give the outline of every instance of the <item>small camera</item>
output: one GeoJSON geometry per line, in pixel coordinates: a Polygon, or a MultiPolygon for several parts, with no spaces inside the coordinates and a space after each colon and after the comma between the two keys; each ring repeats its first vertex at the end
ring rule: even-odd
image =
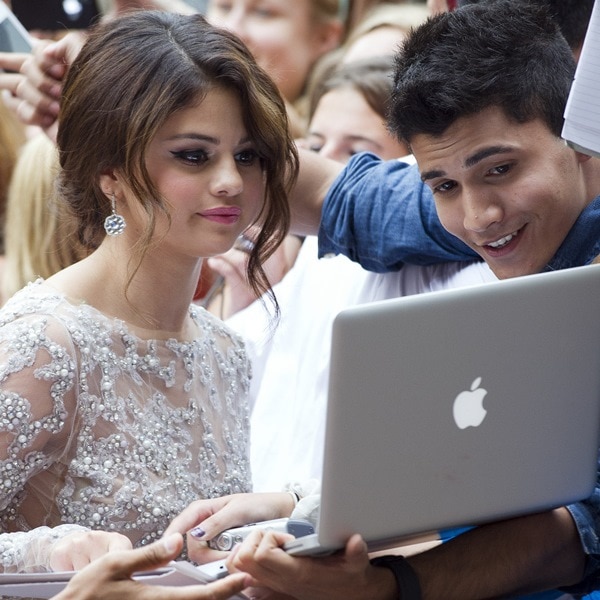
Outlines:
{"type": "Polygon", "coordinates": [[[235,545],[240,543],[251,533],[256,530],[271,530],[284,533],[288,533],[297,538],[314,533],[314,528],[311,523],[306,521],[283,518],[249,524],[244,526],[225,530],[207,542],[209,547],[216,550],[227,551],[231,550],[235,545]]]}

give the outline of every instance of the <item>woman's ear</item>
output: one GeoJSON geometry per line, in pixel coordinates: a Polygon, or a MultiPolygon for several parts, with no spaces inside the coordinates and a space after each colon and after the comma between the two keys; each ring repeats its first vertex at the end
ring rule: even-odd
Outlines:
{"type": "Polygon", "coordinates": [[[103,193],[109,198],[113,196],[120,197],[122,196],[122,186],[119,178],[114,170],[109,170],[111,171],[106,171],[100,174],[99,181],[100,187],[103,193]]]}

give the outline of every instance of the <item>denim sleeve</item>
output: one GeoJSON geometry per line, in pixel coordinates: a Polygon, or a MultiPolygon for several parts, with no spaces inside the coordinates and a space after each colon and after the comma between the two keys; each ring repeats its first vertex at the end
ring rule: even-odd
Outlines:
{"type": "Polygon", "coordinates": [[[562,590],[578,597],[594,590],[600,589],[600,469],[600,450],[599,452],[598,467],[596,485],[592,495],[585,500],[566,506],[575,522],[586,558],[584,577],[577,585],[566,588],[562,590]]]}
{"type": "Polygon", "coordinates": [[[368,270],[378,272],[396,271],[405,263],[423,265],[445,262],[471,260],[479,257],[470,248],[443,228],[437,216],[431,192],[421,179],[416,165],[409,165],[400,161],[382,161],[370,153],[362,153],[352,158],[329,190],[324,202],[319,233],[319,256],[333,253],[345,255],[368,270]]]}

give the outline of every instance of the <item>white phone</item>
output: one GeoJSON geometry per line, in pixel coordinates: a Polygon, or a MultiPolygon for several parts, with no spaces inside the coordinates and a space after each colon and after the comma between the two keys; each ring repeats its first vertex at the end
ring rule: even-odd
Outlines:
{"type": "Polygon", "coordinates": [[[28,32],[4,2],[0,0],[0,52],[22,52],[24,53],[31,52],[33,45],[31,37],[28,32]]]}

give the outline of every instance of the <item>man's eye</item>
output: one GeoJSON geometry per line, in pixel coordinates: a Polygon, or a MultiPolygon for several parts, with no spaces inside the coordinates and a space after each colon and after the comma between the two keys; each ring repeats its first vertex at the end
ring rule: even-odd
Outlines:
{"type": "Polygon", "coordinates": [[[500,165],[492,168],[490,171],[491,174],[496,174],[500,175],[505,174],[511,169],[510,165],[504,164],[505,165],[500,165]]]}
{"type": "Polygon", "coordinates": [[[196,165],[200,164],[206,161],[208,157],[206,152],[202,150],[184,150],[180,151],[172,152],[172,153],[176,158],[185,162],[196,165]]]}
{"type": "Polygon", "coordinates": [[[456,187],[456,183],[453,181],[446,181],[434,187],[433,190],[435,192],[446,192],[450,191],[456,187]]]}

